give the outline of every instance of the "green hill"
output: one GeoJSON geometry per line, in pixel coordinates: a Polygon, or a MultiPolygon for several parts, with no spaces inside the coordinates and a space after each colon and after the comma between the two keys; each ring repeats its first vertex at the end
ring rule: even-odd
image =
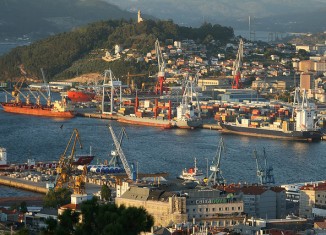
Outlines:
{"type": "Polygon", "coordinates": [[[160,42],[164,42],[168,39],[178,40],[189,39],[193,39],[198,42],[207,42],[213,40],[224,43],[234,37],[233,29],[217,25],[205,24],[198,28],[181,27],[175,24],[171,21],[157,21],[147,20],[139,24],[132,21],[118,20],[114,21],[110,20],[90,24],[90,25],[78,28],[70,32],[63,33],[35,42],[28,46],[17,47],[0,58],[0,80],[10,80],[14,77],[20,76],[19,65],[23,64],[29,76],[36,78],[41,78],[40,68],[43,68],[46,73],[48,80],[54,80],[70,78],[83,73],[102,72],[106,69],[110,68],[115,72],[117,76],[123,75],[129,72],[133,73],[153,71],[157,71],[157,66],[152,66],[144,62],[137,62],[136,59],[120,60],[108,63],[100,59],[104,54],[104,49],[111,50],[116,44],[120,44],[124,48],[131,48],[143,55],[154,48],[155,40],[158,38],[160,42]]]}

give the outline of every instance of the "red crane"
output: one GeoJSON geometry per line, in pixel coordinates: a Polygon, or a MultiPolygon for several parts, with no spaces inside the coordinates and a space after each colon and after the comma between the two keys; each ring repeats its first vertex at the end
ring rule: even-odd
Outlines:
{"type": "Polygon", "coordinates": [[[234,79],[232,83],[232,89],[239,89],[243,88],[241,81],[241,74],[240,70],[242,65],[243,55],[243,41],[241,38],[240,40],[237,54],[236,59],[233,64],[233,71],[234,79]]]}
{"type": "Polygon", "coordinates": [[[160,46],[158,38],[155,43],[156,56],[157,56],[159,72],[158,70],[158,79],[157,83],[155,87],[155,93],[161,95],[164,93],[162,92],[168,90],[166,89],[168,88],[164,87],[165,75],[165,69],[166,65],[164,60],[163,57],[160,46]]]}

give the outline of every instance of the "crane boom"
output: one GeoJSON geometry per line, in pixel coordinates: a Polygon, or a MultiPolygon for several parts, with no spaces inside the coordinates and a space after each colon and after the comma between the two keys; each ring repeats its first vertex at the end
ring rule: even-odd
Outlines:
{"type": "Polygon", "coordinates": [[[166,65],[162,54],[161,49],[158,38],[155,42],[155,46],[156,54],[158,62],[158,69],[159,67],[158,76],[158,80],[155,89],[155,93],[158,94],[162,95],[165,88],[163,86],[165,79],[165,69],[166,65]]]}
{"type": "Polygon", "coordinates": [[[212,164],[210,167],[210,171],[212,172],[207,181],[207,184],[210,185],[221,185],[225,184],[225,180],[220,169],[222,151],[225,151],[225,148],[223,139],[221,136],[219,143],[216,154],[213,159],[212,164]]]}
{"type": "Polygon", "coordinates": [[[111,125],[109,125],[109,129],[111,133],[116,149],[121,160],[127,175],[129,179],[132,179],[132,173],[125,156],[123,151],[121,147],[121,145],[118,139],[115,134],[111,125]]]}
{"type": "Polygon", "coordinates": [[[233,68],[234,78],[232,85],[232,89],[238,89],[242,88],[241,79],[241,74],[240,69],[242,65],[243,57],[243,41],[241,38],[240,40],[237,55],[235,60],[233,64],[233,68]]]}

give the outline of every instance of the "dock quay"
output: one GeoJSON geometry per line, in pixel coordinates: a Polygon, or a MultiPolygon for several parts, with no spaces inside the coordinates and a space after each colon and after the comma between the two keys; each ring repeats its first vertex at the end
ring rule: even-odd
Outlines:
{"type": "MultiPolygon", "coordinates": [[[[0,185],[1,185],[18,188],[19,189],[26,190],[42,194],[46,194],[48,191],[47,187],[46,189],[46,183],[49,181],[37,181],[27,180],[23,178],[16,178],[8,176],[1,175],[0,178],[0,185]]],[[[103,183],[100,183],[95,181],[90,178],[86,184],[85,186],[86,188],[87,193],[91,194],[96,193],[101,190],[103,183]]]]}
{"type": "Polygon", "coordinates": [[[19,178],[13,178],[5,176],[0,176],[0,185],[4,185],[6,186],[13,187],[25,190],[32,191],[38,193],[45,194],[49,191],[48,190],[46,187],[46,183],[44,182],[37,182],[29,181],[19,178]]]}

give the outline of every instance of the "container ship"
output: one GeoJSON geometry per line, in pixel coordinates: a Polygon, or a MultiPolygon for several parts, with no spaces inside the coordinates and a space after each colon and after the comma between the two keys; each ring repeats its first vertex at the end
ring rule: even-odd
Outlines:
{"type": "Polygon", "coordinates": [[[314,107],[309,104],[304,93],[302,104],[298,104],[293,107],[295,115],[295,119],[293,118],[289,120],[282,120],[280,119],[271,123],[266,122],[262,122],[258,120],[238,117],[236,118],[236,122],[226,122],[220,121],[220,125],[222,128],[222,132],[227,132],[242,135],[261,137],[278,138],[293,140],[301,140],[316,141],[321,140],[323,135],[319,128],[316,127],[314,120],[316,113],[314,107]]]}
{"type": "Polygon", "coordinates": [[[191,106],[188,105],[184,106],[180,105],[177,109],[177,116],[172,119],[172,106],[170,101],[164,105],[155,100],[155,107],[146,110],[138,109],[138,100],[136,96],[135,107],[135,112],[131,113],[124,108],[118,112],[118,122],[126,123],[130,124],[150,126],[159,127],[166,129],[175,128],[189,129],[193,129],[202,126],[202,119],[195,115],[194,110],[191,106]],[[157,112],[158,110],[165,111],[165,112],[158,114],[157,112]]]}
{"type": "Polygon", "coordinates": [[[48,117],[67,118],[71,118],[75,117],[75,113],[72,106],[67,103],[66,97],[62,97],[62,101],[56,101],[52,103],[50,102],[49,101],[47,105],[43,105],[39,103],[41,102],[36,102],[36,104],[30,103],[28,99],[25,103],[19,100],[18,100],[11,102],[2,102],[1,105],[2,106],[4,111],[7,112],[21,114],[39,116],[48,117]]]}
{"type": "Polygon", "coordinates": [[[67,90],[67,95],[69,99],[73,102],[88,102],[92,101],[95,97],[96,96],[96,92],[95,91],[87,90],[82,90],[72,89],[68,91],[67,90]]]}
{"type": "Polygon", "coordinates": [[[198,100],[198,96],[192,85],[191,81],[187,80],[182,100],[176,108],[176,114],[172,119],[172,104],[170,99],[167,103],[162,102],[158,102],[158,99],[155,99],[155,102],[152,106],[150,100],[145,100],[143,104],[143,108],[139,110],[139,100],[137,96],[136,97],[133,110],[128,110],[124,108],[118,111],[118,121],[125,123],[158,127],[167,128],[165,129],[171,128],[194,129],[202,126],[202,122],[200,109],[198,100]],[[195,96],[196,100],[193,100],[195,96]]]}
{"type": "Polygon", "coordinates": [[[222,132],[227,132],[242,135],[260,137],[278,138],[294,140],[313,140],[311,141],[321,140],[322,136],[321,132],[317,130],[299,130],[301,131],[293,130],[285,130],[275,127],[268,126],[264,127],[257,127],[241,126],[241,124],[231,123],[225,123],[221,122],[220,124],[222,128],[222,132]]]}

